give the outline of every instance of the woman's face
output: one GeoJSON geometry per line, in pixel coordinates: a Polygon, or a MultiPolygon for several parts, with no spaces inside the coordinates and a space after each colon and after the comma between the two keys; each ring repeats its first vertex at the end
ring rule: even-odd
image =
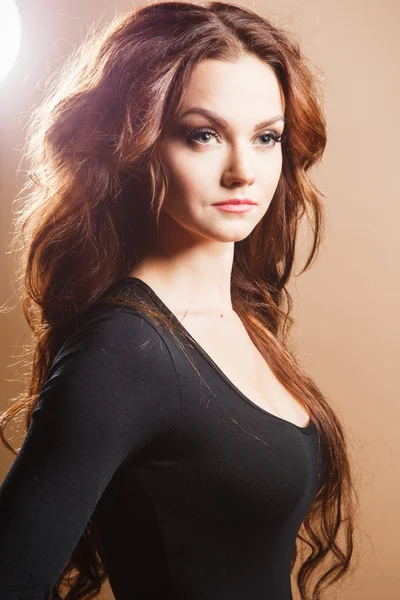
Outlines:
{"type": "Polygon", "coordinates": [[[178,117],[165,131],[160,144],[160,157],[166,171],[169,185],[162,211],[168,214],[185,233],[199,241],[239,241],[247,237],[265,214],[272,199],[280,177],[282,165],[281,144],[272,138],[281,136],[284,128],[284,98],[273,69],[254,56],[245,56],[234,62],[225,62],[217,60],[206,60],[197,65],[189,82],[178,117]],[[214,203],[235,199],[251,199],[256,203],[248,212],[226,212],[215,207],[214,203]],[[216,120],[203,114],[182,114],[196,107],[214,114],[216,120]],[[268,125],[264,123],[271,119],[276,121],[268,125]]]}

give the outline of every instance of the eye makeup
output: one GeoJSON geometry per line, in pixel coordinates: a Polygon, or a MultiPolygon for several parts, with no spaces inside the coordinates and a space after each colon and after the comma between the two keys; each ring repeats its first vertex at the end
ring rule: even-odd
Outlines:
{"type": "MultiPolygon", "coordinates": [[[[211,145],[204,140],[205,144],[197,140],[202,136],[209,135],[216,139],[220,139],[219,134],[214,130],[208,127],[200,127],[192,129],[187,130],[188,129],[185,127],[182,128],[182,133],[187,142],[192,145],[211,145]]],[[[269,148],[273,148],[276,144],[281,142],[283,135],[271,130],[260,133],[257,137],[259,138],[266,137],[274,143],[260,144],[261,147],[269,148]]]]}

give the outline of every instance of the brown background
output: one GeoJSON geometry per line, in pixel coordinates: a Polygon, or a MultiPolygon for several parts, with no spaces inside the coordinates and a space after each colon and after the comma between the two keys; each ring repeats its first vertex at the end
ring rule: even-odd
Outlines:
{"type": "MultiPolygon", "coordinates": [[[[400,197],[398,192],[399,158],[399,46],[400,0],[259,0],[241,3],[295,32],[323,80],[328,128],[328,143],[323,161],[315,173],[316,184],[326,197],[326,237],[318,259],[310,271],[291,282],[296,322],[293,334],[302,363],[329,399],[344,422],[349,438],[351,457],[355,464],[361,503],[361,521],[356,540],[357,572],[341,587],[338,597],[348,600],[394,599],[400,597],[400,555],[397,539],[400,530],[399,479],[400,440],[398,436],[400,417],[398,382],[400,325],[397,319],[400,302],[399,241],[400,197]]],[[[101,17],[105,23],[117,10],[131,7],[132,3],[126,0],[110,6],[107,0],[24,0],[19,2],[23,26],[21,51],[12,71],[0,85],[0,305],[15,306],[13,311],[0,315],[0,410],[22,389],[12,381],[20,372],[16,365],[22,344],[30,338],[13,285],[13,257],[7,254],[11,227],[11,204],[23,181],[23,173],[18,173],[22,142],[31,104],[43,88],[45,80],[86,32],[89,25],[101,17]]],[[[0,447],[0,482],[9,468],[14,456],[0,447]]],[[[309,238],[305,226],[299,248],[298,272],[308,247],[309,238]]],[[[11,441],[16,445],[21,438],[11,431],[11,441]]],[[[112,598],[105,588],[102,598],[112,598]]]]}

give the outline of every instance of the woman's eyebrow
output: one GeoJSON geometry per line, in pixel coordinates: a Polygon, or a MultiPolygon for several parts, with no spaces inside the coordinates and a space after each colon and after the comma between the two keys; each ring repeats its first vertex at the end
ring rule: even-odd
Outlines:
{"type": "MultiPolygon", "coordinates": [[[[219,127],[225,129],[229,129],[229,123],[222,117],[216,113],[208,109],[200,107],[192,107],[180,115],[179,114],[178,118],[182,118],[190,114],[198,114],[210,119],[210,120],[215,122],[219,127]]],[[[254,130],[257,130],[268,126],[280,121],[286,122],[286,118],[281,115],[277,115],[255,125],[254,130]]]]}

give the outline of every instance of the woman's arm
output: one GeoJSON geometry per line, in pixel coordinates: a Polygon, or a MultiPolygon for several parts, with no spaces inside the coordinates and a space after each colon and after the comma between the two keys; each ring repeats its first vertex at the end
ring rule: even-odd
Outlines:
{"type": "Polygon", "coordinates": [[[0,489],[0,600],[43,600],[57,581],[80,538],[103,492],[118,468],[142,448],[153,443],[168,442],[173,432],[179,416],[179,387],[174,365],[165,342],[150,322],[132,310],[115,308],[94,320],[70,337],[59,353],[48,375],[22,447],[0,489]]]}

